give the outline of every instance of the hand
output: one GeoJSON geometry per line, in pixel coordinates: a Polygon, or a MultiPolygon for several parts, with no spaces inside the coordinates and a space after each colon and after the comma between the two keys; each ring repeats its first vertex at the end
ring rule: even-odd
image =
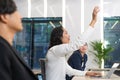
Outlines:
{"type": "Polygon", "coordinates": [[[94,7],[92,15],[92,20],[97,21],[97,15],[100,10],[98,6],[94,7]]]}
{"type": "Polygon", "coordinates": [[[101,73],[97,72],[88,71],[86,74],[86,76],[92,76],[90,77],[95,76],[102,76],[101,73]]]}
{"type": "Polygon", "coordinates": [[[97,19],[97,15],[100,10],[98,6],[96,6],[93,10],[92,16],[92,20],[90,24],[91,27],[94,27],[95,22],[96,24],[97,19]]]}

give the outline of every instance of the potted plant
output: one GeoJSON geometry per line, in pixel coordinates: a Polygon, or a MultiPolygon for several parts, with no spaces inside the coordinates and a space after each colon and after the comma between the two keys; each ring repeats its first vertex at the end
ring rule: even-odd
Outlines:
{"type": "Polygon", "coordinates": [[[105,47],[104,45],[105,44],[100,41],[94,41],[90,43],[92,44],[91,45],[93,49],[93,51],[91,51],[95,56],[96,57],[95,60],[98,64],[100,69],[101,67],[102,69],[102,61],[104,64],[104,61],[111,58],[109,55],[109,53],[114,49],[110,46],[105,47]]]}

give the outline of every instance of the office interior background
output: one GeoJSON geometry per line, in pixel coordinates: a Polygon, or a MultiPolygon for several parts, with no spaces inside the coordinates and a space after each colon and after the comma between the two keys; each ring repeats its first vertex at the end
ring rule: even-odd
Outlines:
{"type": "MultiPolygon", "coordinates": [[[[14,44],[13,46],[19,51],[21,56],[23,57],[26,62],[31,68],[32,69],[39,69],[40,67],[38,60],[40,58],[45,57],[45,55],[47,51],[50,35],[50,33],[53,28],[61,25],[66,28],[69,33],[71,37],[71,41],[75,41],[74,40],[77,36],[77,35],[81,34],[86,30],[89,25],[90,21],[92,17],[92,11],[95,5],[100,7],[100,11],[98,15],[97,23],[95,25],[95,31],[91,37],[89,38],[88,42],[95,40],[99,40],[103,41],[106,45],[108,44],[112,46],[114,49],[115,50],[110,53],[110,56],[112,56],[112,58],[111,60],[106,62],[105,65],[105,67],[111,67],[111,65],[115,62],[120,62],[120,33],[120,13],[119,6],[120,0],[15,0],[16,3],[18,7],[18,11],[19,11],[23,18],[22,20],[24,28],[24,30],[20,33],[17,34],[14,39],[14,44]]],[[[89,53],[91,52],[88,52],[88,56],[89,56],[87,64],[88,66],[86,67],[91,68],[97,68],[98,66],[94,61],[94,56],[89,53]]],[[[90,46],[89,49],[91,49],[90,46]]]]}

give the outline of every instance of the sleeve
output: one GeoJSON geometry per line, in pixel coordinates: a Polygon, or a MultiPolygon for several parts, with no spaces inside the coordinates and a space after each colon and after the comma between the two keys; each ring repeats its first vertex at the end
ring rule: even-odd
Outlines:
{"type": "Polygon", "coordinates": [[[95,28],[89,27],[86,32],[85,32],[80,36],[77,37],[77,38],[73,43],[65,44],[58,45],[51,48],[50,47],[51,52],[52,50],[53,52],[56,56],[64,56],[70,53],[71,53],[76,50],[79,49],[80,46],[84,45],[86,41],[92,33],[94,29],[95,28]]]}
{"type": "Polygon", "coordinates": [[[80,55],[75,54],[77,53],[75,51],[72,56],[69,58],[68,63],[72,68],[79,70],[81,70],[81,64],[82,66],[81,61],[81,60],[79,56],[80,55]]]}
{"type": "Polygon", "coordinates": [[[66,64],[66,74],[70,76],[74,76],[72,75],[79,76],[85,76],[85,75],[87,71],[82,71],[74,69],[67,64],[67,61],[66,64]]]}
{"type": "Polygon", "coordinates": [[[10,62],[10,58],[8,57],[10,57],[9,53],[10,53],[6,48],[5,46],[0,43],[0,80],[12,80],[12,75],[10,62]]]}
{"type": "Polygon", "coordinates": [[[86,42],[87,42],[87,41],[90,37],[92,34],[94,30],[94,28],[90,26],[85,32],[82,32],[84,33],[77,37],[79,38],[83,41],[86,42]]]}

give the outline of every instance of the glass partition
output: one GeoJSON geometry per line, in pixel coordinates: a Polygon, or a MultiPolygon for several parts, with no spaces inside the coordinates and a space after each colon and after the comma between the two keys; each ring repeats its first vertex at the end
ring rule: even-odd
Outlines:
{"type": "Polygon", "coordinates": [[[40,58],[44,58],[46,54],[48,46],[50,35],[51,32],[53,28],[61,25],[62,19],[61,17],[48,17],[46,18],[43,17],[39,18],[24,18],[22,19],[23,27],[24,27],[23,31],[16,34],[14,38],[14,42],[13,40],[14,45],[13,45],[18,51],[19,53],[20,51],[20,55],[24,58],[25,62],[29,65],[28,66],[32,68],[32,69],[35,68],[35,69],[40,68],[38,60],[40,58]]]}
{"type": "Polygon", "coordinates": [[[104,20],[104,40],[106,45],[109,45],[113,47],[115,49],[109,54],[111,57],[111,59],[106,61],[105,66],[106,67],[111,67],[114,62],[120,62],[120,17],[118,16],[114,16],[116,17],[105,17],[104,20]]]}

